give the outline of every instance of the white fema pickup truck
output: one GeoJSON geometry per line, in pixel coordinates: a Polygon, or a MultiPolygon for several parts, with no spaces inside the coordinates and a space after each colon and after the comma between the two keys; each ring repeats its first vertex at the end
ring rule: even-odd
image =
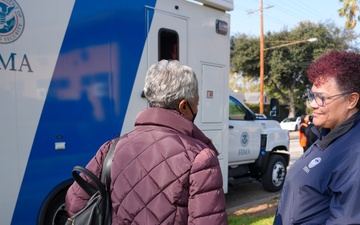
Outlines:
{"type": "MultiPolygon", "coordinates": [[[[256,119],[255,113],[237,98],[236,93],[230,93],[229,104],[229,127],[228,160],[228,172],[229,182],[242,182],[254,179],[260,179],[265,190],[273,192],[279,191],[282,188],[290,158],[288,153],[289,149],[289,136],[287,131],[281,129],[279,122],[269,119],[256,119]]],[[[276,100],[272,101],[271,109],[275,109],[272,113],[278,114],[278,104],[276,100]]]]}

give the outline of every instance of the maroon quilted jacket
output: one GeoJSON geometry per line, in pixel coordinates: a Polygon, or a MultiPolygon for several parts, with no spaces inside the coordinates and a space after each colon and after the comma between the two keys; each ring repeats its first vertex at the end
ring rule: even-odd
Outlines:
{"type": "MultiPolygon", "coordinates": [[[[139,113],[135,125],[135,129],[121,138],[115,149],[111,173],[112,224],[137,224],[142,225],[169,224],[173,225],[192,224],[217,225],[228,224],[227,219],[225,197],[222,187],[223,183],[219,163],[217,156],[218,152],[210,141],[194,124],[176,111],[159,108],[148,108],[139,113]]],[[[74,183],[69,189],[66,196],[66,205],[69,215],[73,215],[83,207],[89,197],[74,183]]],[[[98,175],[101,170],[101,166],[109,147],[110,141],[104,144],[86,167],[98,175]]]]}

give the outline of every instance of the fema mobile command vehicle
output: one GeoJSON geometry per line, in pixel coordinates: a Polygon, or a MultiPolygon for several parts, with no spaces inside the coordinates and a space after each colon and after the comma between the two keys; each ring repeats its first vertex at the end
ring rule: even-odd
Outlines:
{"type": "Polygon", "coordinates": [[[245,106],[233,106],[234,117],[229,121],[229,103],[228,80],[230,55],[229,36],[230,15],[226,12],[233,9],[233,0],[201,0],[197,1],[175,0],[148,0],[126,1],[106,0],[102,1],[82,0],[47,1],[43,0],[0,0],[0,141],[1,145],[0,172],[0,225],[28,224],[33,225],[63,224],[67,217],[64,202],[64,196],[68,187],[72,183],[71,170],[76,165],[85,166],[103,142],[131,131],[137,114],[148,105],[142,94],[145,74],[149,66],[162,59],[177,59],[193,68],[198,77],[200,99],[198,116],[195,122],[212,141],[220,153],[219,158],[224,180],[224,189],[227,193],[228,173],[234,178],[250,176],[267,180],[266,188],[270,191],[281,188],[289,156],[277,150],[288,150],[288,137],[279,132],[273,135],[268,126],[269,121],[257,122],[251,111],[246,111],[247,116],[240,118],[245,106]],[[240,123],[248,124],[250,128],[236,128],[240,123]],[[280,144],[274,145],[267,144],[270,140],[280,144]]]}

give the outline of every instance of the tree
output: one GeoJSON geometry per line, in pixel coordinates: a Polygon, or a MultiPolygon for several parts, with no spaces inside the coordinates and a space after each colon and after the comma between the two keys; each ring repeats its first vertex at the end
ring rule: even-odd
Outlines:
{"type": "MultiPolygon", "coordinates": [[[[348,32],[335,26],[333,23],[317,24],[309,22],[303,22],[291,31],[286,28],[277,33],[268,32],[265,36],[265,49],[270,47],[279,45],[284,41],[306,40],[313,37],[319,38],[317,42],[305,42],[284,47],[266,50],[264,56],[264,84],[265,90],[270,97],[277,97],[282,104],[289,105],[289,117],[295,116],[298,110],[306,111],[305,100],[304,96],[306,88],[310,85],[306,76],[306,72],[311,62],[324,53],[334,49],[343,50],[347,50],[351,38],[348,32]]],[[[244,77],[258,78],[260,73],[259,66],[259,38],[248,36],[244,34],[239,34],[231,38],[231,68],[234,73],[242,73],[244,77]]]]}
{"type": "MultiPolygon", "coordinates": [[[[339,16],[343,17],[345,16],[346,18],[345,28],[353,29],[356,25],[356,15],[358,14],[359,7],[357,3],[357,0],[341,0],[339,1],[343,3],[343,8],[342,8],[338,10],[339,14],[339,16]]],[[[358,20],[360,21],[360,16],[358,16],[357,19],[358,20]]]]}
{"type": "Polygon", "coordinates": [[[256,82],[255,78],[247,77],[245,77],[241,74],[234,73],[230,72],[229,79],[229,84],[230,90],[237,92],[259,92],[259,84],[260,83],[256,82]]]}

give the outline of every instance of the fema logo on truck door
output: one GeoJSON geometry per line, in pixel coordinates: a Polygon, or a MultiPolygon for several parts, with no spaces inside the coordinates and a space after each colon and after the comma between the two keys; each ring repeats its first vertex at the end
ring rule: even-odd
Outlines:
{"type": "Polygon", "coordinates": [[[25,25],[25,21],[23,13],[20,7],[16,1],[14,0],[0,0],[0,44],[5,44],[13,42],[17,40],[21,35],[24,29],[25,25]]]}
{"type": "Polygon", "coordinates": [[[248,143],[249,136],[247,132],[243,132],[241,135],[241,145],[244,147],[246,147],[248,143]]]}

